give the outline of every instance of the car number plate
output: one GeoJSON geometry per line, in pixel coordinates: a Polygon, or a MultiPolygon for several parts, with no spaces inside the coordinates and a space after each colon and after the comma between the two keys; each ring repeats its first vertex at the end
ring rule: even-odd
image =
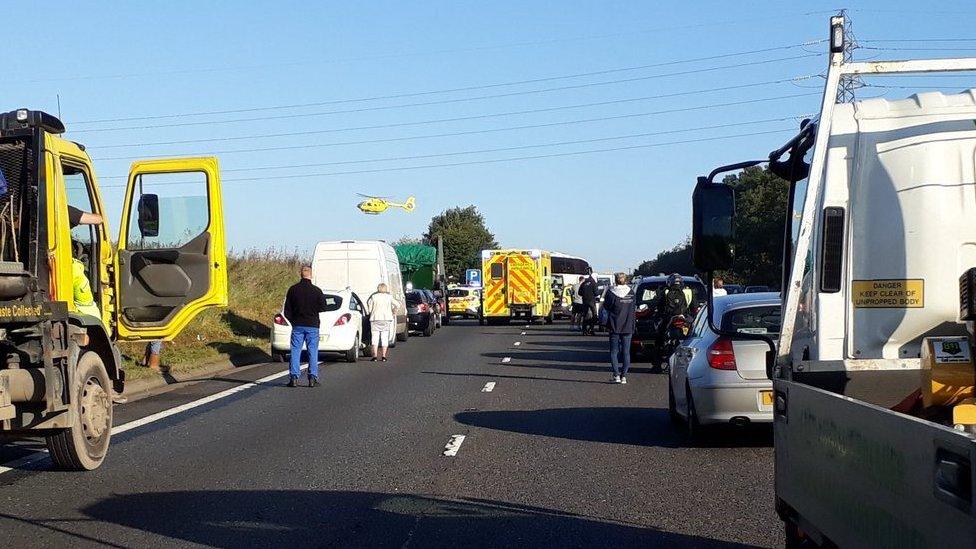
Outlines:
{"type": "Polygon", "coordinates": [[[769,390],[761,390],[760,393],[760,400],[763,406],[773,406],[773,391],[769,390]]]}

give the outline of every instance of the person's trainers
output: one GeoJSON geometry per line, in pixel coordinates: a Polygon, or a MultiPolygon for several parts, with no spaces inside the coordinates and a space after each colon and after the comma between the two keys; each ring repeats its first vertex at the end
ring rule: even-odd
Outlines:
{"type": "Polygon", "coordinates": [[[622,381],[621,380],[620,376],[615,375],[611,375],[611,383],[619,383],[622,381]]]}
{"type": "Polygon", "coordinates": [[[308,383],[308,387],[316,387],[320,385],[319,381],[318,381],[317,377],[313,376],[309,376],[308,383]]]}
{"type": "Polygon", "coordinates": [[[376,357],[372,357],[370,360],[370,362],[375,362],[379,359],[376,357]]]}
{"type": "Polygon", "coordinates": [[[622,384],[626,384],[627,382],[626,377],[621,377],[620,379],[620,383],[622,384]]]}
{"type": "Polygon", "coordinates": [[[383,362],[387,362],[387,357],[382,357],[381,360],[383,362]]]}
{"type": "Polygon", "coordinates": [[[297,387],[298,381],[298,380],[297,376],[290,376],[289,382],[288,382],[287,386],[290,387],[297,387]]]}

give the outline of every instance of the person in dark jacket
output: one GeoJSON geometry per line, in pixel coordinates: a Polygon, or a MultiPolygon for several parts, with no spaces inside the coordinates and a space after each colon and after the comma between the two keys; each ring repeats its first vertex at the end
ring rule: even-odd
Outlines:
{"type": "Polygon", "coordinates": [[[319,385],[318,350],[320,320],[319,313],[327,310],[327,300],[321,289],[311,283],[312,270],[310,266],[303,266],[300,272],[301,280],[289,288],[286,295],[283,314],[292,326],[290,345],[290,374],[289,387],[297,386],[300,370],[300,358],[303,345],[307,348],[309,356],[308,387],[315,387],[319,385]]]}
{"type": "Polygon", "coordinates": [[[579,293],[583,303],[584,310],[582,328],[584,335],[588,334],[592,335],[595,330],[595,326],[598,319],[597,303],[598,299],[597,290],[597,285],[591,270],[589,275],[580,283],[579,289],[579,293]]]}
{"type": "Polygon", "coordinates": [[[607,313],[607,324],[610,334],[610,354],[612,371],[611,382],[626,384],[626,375],[630,367],[630,349],[632,337],[635,329],[636,299],[633,289],[628,285],[627,275],[618,272],[615,276],[616,285],[607,292],[602,306],[607,313]]]}

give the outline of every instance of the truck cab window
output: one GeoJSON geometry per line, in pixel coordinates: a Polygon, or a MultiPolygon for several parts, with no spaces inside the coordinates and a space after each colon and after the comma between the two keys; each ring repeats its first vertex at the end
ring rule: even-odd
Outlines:
{"type": "Polygon", "coordinates": [[[204,172],[183,172],[179,173],[158,173],[139,174],[130,205],[130,219],[127,235],[126,250],[178,249],[183,248],[205,233],[210,223],[209,212],[208,180],[204,172]],[[154,230],[150,230],[144,214],[141,227],[140,224],[140,208],[146,209],[150,198],[155,202],[158,215],[152,224],[154,230]]]}
{"type": "MultiPolygon", "coordinates": [[[[97,292],[99,288],[97,267],[99,255],[99,231],[103,230],[100,225],[85,223],[72,224],[70,231],[72,246],[72,256],[82,262],[86,268],[86,273],[93,291],[97,292]]],[[[68,206],[83,213],[97,213],[92,198],[93,194],[89,177],[82,168],[67,164],[62,164],[62,170],[68,206]]],[[[72,216],[69,212],[69,221],[72,216]]]]}

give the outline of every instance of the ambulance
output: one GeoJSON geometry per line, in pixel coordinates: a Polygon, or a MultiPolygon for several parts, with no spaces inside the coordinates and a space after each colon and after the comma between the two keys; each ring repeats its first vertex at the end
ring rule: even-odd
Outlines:
{"type": "Polygon", "coordinates": [[[551,324],[553,319],[552,260],[550,252],[537,249],[482,250],[483,274],[482,307],[480,320],[482,324],[506,321],[513,319],[522,319],[528,321],[542,320],[551,324]]]}

